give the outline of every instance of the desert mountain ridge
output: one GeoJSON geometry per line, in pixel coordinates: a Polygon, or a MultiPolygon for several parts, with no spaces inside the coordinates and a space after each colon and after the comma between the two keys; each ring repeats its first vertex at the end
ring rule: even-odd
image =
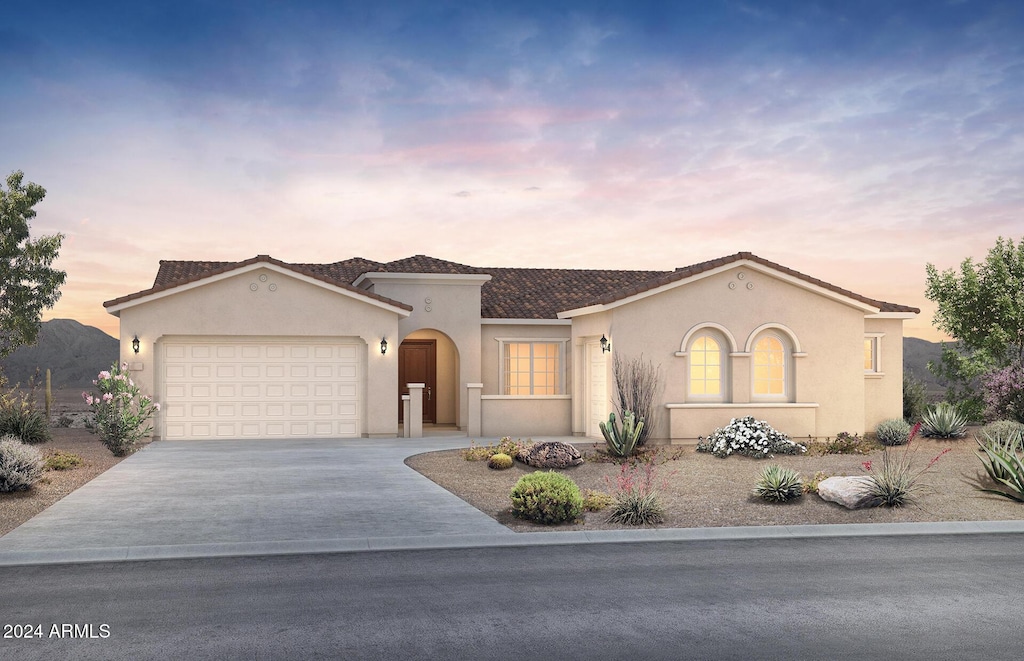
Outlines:
{"type": "Polygon", "coordinates": [[[25,384],[39,371],[39,385],[44,386],[45,370],[51,369],[51,385],[53,389],[86,387],[92,385],[92,381],[100,371],[107,369],[119,358],[119,341],[101,330],[70,319],[54,319],[42,322],[36,345],[22,346],[0,362],[0,368],[11,384],[25,384]]]}

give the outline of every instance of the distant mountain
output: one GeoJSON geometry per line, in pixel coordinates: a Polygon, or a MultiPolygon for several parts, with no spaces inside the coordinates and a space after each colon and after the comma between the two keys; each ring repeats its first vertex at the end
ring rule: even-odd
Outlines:
{"type": "Polygon", "coordinates": [[[918,380],[923,382],[930,393],[945,394],[945,386],[939,383],[938,379],[927,368],[929,361],[936,363],[940,362],[942,352],[941,343],[927,341],[922,339],[910,337],[903,337],[903,362],[905,374],[911,375],[918,380]]]}
{"type": "Polygon", "coordinates": [[[45,369],[51,369],[51,385],[53,389],[90,386],[99,371],[109,368],[119,358],[119,341],[99,329],[68,319],[54,319],[42,323],[36,345],[21,347],[0,362],[0,367],[11,384],[20,383],[25,384],[39,369],[41,386],[45,383],[45,369]]]}

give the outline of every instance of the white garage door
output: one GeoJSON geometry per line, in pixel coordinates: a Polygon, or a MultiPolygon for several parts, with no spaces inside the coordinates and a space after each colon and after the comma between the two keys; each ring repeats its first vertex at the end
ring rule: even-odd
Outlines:
{"type": "Polygon", "coordinates": [[[271,341],[185,341],[165,341],[163,348],[164,437],[168,439],[348,437],[359,436],[360,345],[277,340],[271,341]]]}

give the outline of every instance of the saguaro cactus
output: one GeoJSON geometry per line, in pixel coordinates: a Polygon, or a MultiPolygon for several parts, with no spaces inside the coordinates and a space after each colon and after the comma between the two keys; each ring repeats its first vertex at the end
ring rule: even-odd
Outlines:
{"type": "Polygon", "coordinates": [[[632,412],[627,410],[623,412],[621,429],[616,422],[616,417],[614,413],[610,413],[608,423],[602,422],[599,425],[610,452],[615,456],[624,457],[632,454],[640,438],[644,425],[644,418],[637,419],[632,412]]]}

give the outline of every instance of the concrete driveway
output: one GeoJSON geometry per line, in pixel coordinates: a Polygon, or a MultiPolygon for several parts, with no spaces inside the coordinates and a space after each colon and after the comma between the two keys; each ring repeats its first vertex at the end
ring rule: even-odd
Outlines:
{"type": "Polygon", "coordinates": [[[189,547],[209,553],[267,550],[280,552],[323,542],[325,549],[335,549],[337,540],[349,540],[344,546],[368,544],[367,539],[442,536],[515,535],[511,531],[404,465],[404,458],[421,452],[467,446],[466,437],[442,437],[421,439],[167,441],[154,442],[0,539],[0,556],[15,552],[50,555],[72,550],[77,560],[92,553],[97,559],[109,558],[111,548],[130,557],[133,548],[161,548],[165,556],[187,553],[189,547]]]}

